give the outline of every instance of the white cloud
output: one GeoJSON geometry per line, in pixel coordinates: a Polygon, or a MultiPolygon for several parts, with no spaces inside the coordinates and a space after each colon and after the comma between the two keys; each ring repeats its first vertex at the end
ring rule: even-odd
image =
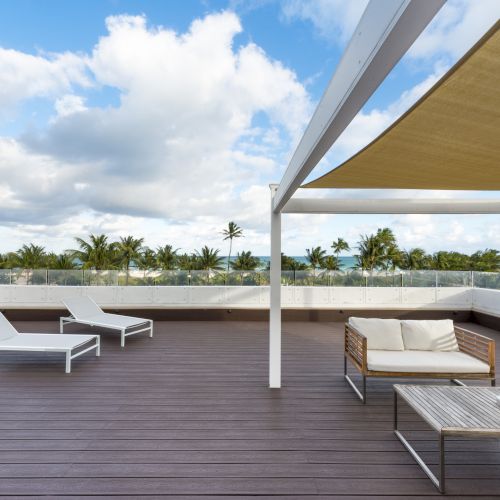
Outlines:
{"type": "Polygon", "coordinates": [[[71,53],[64,53],[49,55],[33,55],[10,49],[0,47],[0,111],[0,117],[10,110],[19,102],[27,98],[55,96],[62,91],[69,90],[74,84],[86,87],[91,84],[85,70],[85,60],[81,56],[71,53]]]}
{"type": "Polygon", "coordinates": [[[81,112],[87,109],[85,105],[85,99],[81,96],[71,94],[67,94],[56,100],[54,106],[58,116],[61,117],[69,116],[71,114],[81,112]]]}
{"type": "MultiPolygon", "coordinates": [[[[152,248],[168,241],[188,252],[206,243],[223,249],[220,230],[231,219],[244,227],[246,237],[236,243],[235,251],[250,248],[261,254],[268,253],[269,180],[278,181],[293,143],[298,139],[311,111],[310,98],[293,71],[268,56],[262,48],[253,43],[235,47],[234,39],[243,30],[237,15],[225,12],[196,20],[184,34],[160,27],[149,27],[143,16],[116,16],[107,19],[108,33],[99,39],[90,55],[58,54],[33,56],[14,51],[7,56],[0,50],[0,70],[11,57],[15,78],[0,72],[0,103],[10,104],[34,97],[46,97],[58,113],[44,126],[27,130],[17,138],[0,138],[0,234],[4,251],[29,240],[58,249],[72,247],[72,236],[105,231],[113,238],[127,234],[143,236],[152,248]],[[95,94],[101,88],[112,89],[119,97],[113,105],[100,106],[80,88],[92,84],[95,94]]],[[[354,244],[360,234],[375,231],[377,227],[393,224],[404,246],[463,246],[489,246],[496,236],[485,234],[482,229],[461,231],[460,224],[438,218],[360,218],[336,216],[285,216],[285,252],[302,255],[304,248],[320,244],[328,248],[333,237],[345,236],[354,244]]],[[[360,114],[344,134],[326,162],[343,160],[373,139],[435,82],[450,63],[433,58],[431,74],[388,107],[360,114]]],[[[361,14],[365,2],[319,2],[285,2],[289,19],[301,18],[324,23],[317,31],[322,36],[332,35],[333,43],[345,42],[361,14]]],[[[368,196],[366,190],[353,196],[368,196]]]]}
{"type": "Polygon", "coordinates": [[[290,21],[297,19],[308,21],[312,23],[319,36],[331,42],[344,44],[348,41],[369,1],[367,0],[285,0],[282,4],[282,12],[285,19],[290,21]]]}
{"type": "Polygon", "coordinates": [[[445,57],[454,61],[464,54],[500,17],[500,2],[496,0],[449,0],[443,7],[409,50],[408,54],[410,58],[420,59],[445,57]]]}
{"type": "MultiPolygon", "coordinates": [[[[209,234],[231,220],[242,221],[249,232],[262,235],[267,230],[269,198],[268,178],[278,178],[282,159],[301,132],[311,111],[309,96],[292,71],[272,59],[253,42],[235,49],[233,39],[243,29],[236,14],[221,12],[194,21],[186,34],[159,27],[149,28],[143,16],[115,16],[107,19],[108,34],[99,39],[90,55],[73,57],[69,54],[51,56],[60,65],[63,58],[71,63],[60,70],[62,75],[73,74],[73,60],[83,61],[96,88],[106,86],[119,90],[119,104],[113,107],[86,106],[84,97],[73,92],[72,84],[83,83],[69,77],[47,86],[57,114],[45,127],[26,130],[18,139],[6,138],[0,140],[0,167],[5,183],[5,195],[0,197],[10,208],[0,214],[4,224],[23,224],[28,227],[44,223],[66,228],[67,220],[82,212],[86,213],[87,227],[103,228],[102,217],[124,218],[131,217],[143,224],[146,219],[159,226],[170,223],[181,229],[182,240],[189,234],[197,242],[202,232],[198,227],[208,220],[209,234]],[[260,128],[252,126],[256,115],[266,115],[269,126],[260,128]],[[254,145],[245,142],[251,136],[254,145]]],[[[28,98],[35,93],[26,91],[18,97],[28,98]]],[[[128,220],[123,227],[132,230],[135,226],[128,220]]],[[[29,78],[23,74],[19,81],[29,78]]]]}

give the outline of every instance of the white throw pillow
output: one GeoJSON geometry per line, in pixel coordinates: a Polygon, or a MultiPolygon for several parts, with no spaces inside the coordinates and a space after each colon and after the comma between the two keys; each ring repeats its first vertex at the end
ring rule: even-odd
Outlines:
{"type": "Polygon", "coordinates": [[[352,317],[348,319],[350,325],[362,334],[367,337],[367,348],[370,350],[381,350],[400,351],[404,350],[404,345],[402,337],[400,321],[395,319],[361,318],[352,317]]]}
{"type": "Polygon", "coordinates": [[[405,349],[410,350],[433,351],[459,351],[459,349],[452,320],[403,320],[401,323],[403,340],[405,349]]]}

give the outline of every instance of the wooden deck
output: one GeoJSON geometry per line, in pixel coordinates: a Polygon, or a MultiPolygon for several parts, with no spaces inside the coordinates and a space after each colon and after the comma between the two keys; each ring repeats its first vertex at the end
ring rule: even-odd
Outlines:
{"type": "MultiPolygon", "coordinates": [[[[118,498],[240,498],[260,496],[282,498],[335,498],[440,497],[431,483],[392,433],[392,381],[369,381],[369,402],[363,407],[342,378],[342,324],[285,322],[283,344],[284,389],[271,391],[267,386],[267,324],[256,322],[156,322],[155,338],[128,337],[126,348],[121,351],[117,334],[104,334],[102,357],[84,356],[74,362],[72,375],[65,375],[62,357],[42,354],[0,354],[0,496],[70,498],[114,496],[118,498]]],[[[500,497],[500,446],[497,440],[450,440],[447,453],[448,496],[459,498],[475,496],[500,497]]],[[[402,408],[401,422],[411,433],[414,445],[428,463],[438,464],[436,436],[408,408],[402,408]]],[[[56,322],[17,322],[20,331],[58,331],[56,322]]],[[[500,335],[486,331],[495,337],[500,347],[500,335]]]]}

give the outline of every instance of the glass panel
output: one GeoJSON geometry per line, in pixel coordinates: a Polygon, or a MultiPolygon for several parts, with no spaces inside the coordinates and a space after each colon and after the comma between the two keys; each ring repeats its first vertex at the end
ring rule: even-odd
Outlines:
{"type": "Polygon", "coordinates": [[[84,284],[87,286],[118,286],[118,279],[119,271],[111,270],[84,270],[84,284]]]}
{"type": "Polygon", "coordinates": [[[471,286],[471,273],[468,271],[437,271],[437,287],[467,287],[471,286]]]}
{"type": "Polygon", "coordinates": [[[84,283],[82,270],[48,270],[48,281],[49,285],[56,286],[82,286],[84,283]]]}
{"type": "Polygon", "coordinates": [[[11,280],[11,270],[9,269],[0,269],[0,284],[6,285],[4,284],[10,284],[11,280]]]}
{"type": "Polygon", "coordinates": [[[474,286],[480,288],[500,289],[500,273],[486,272],[475,272],[473,277],[474,281],[474,286]]]}

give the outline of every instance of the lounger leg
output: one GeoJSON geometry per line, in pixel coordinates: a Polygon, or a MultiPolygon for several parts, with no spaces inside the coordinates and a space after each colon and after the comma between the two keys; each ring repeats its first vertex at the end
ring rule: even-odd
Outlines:
{"type": "Polygon", "coordinates": [[[96,346],[97,344],[96,352],[96,356],[99,357],[100,355],[100,337],[99,335],[96,339],[96,346]]]}
{"type": "Polygon", "coordinates": [[[62,318],[60,318],[60,330],[59,328],[60,333],[63,333],[64,323],[62,318]]]}
{"type": "Polygon", "coordinates": [[[121,347],[124,347],[125,345],[125,329],[122,329],[121,332],[121,347]]]}
{"type": "Polygon", "coordinates": [[[66,352],[66,362],[65,371],[66,373],[70,373],[71,371],[71,351],[69,350],[67,351],[66,352]]]}
{"type": "Polygon", "coordinates": [[[149,337],[152,338],[153,336],[153,322],[151,319],[150,324],[150,333],[149,337]]]}

